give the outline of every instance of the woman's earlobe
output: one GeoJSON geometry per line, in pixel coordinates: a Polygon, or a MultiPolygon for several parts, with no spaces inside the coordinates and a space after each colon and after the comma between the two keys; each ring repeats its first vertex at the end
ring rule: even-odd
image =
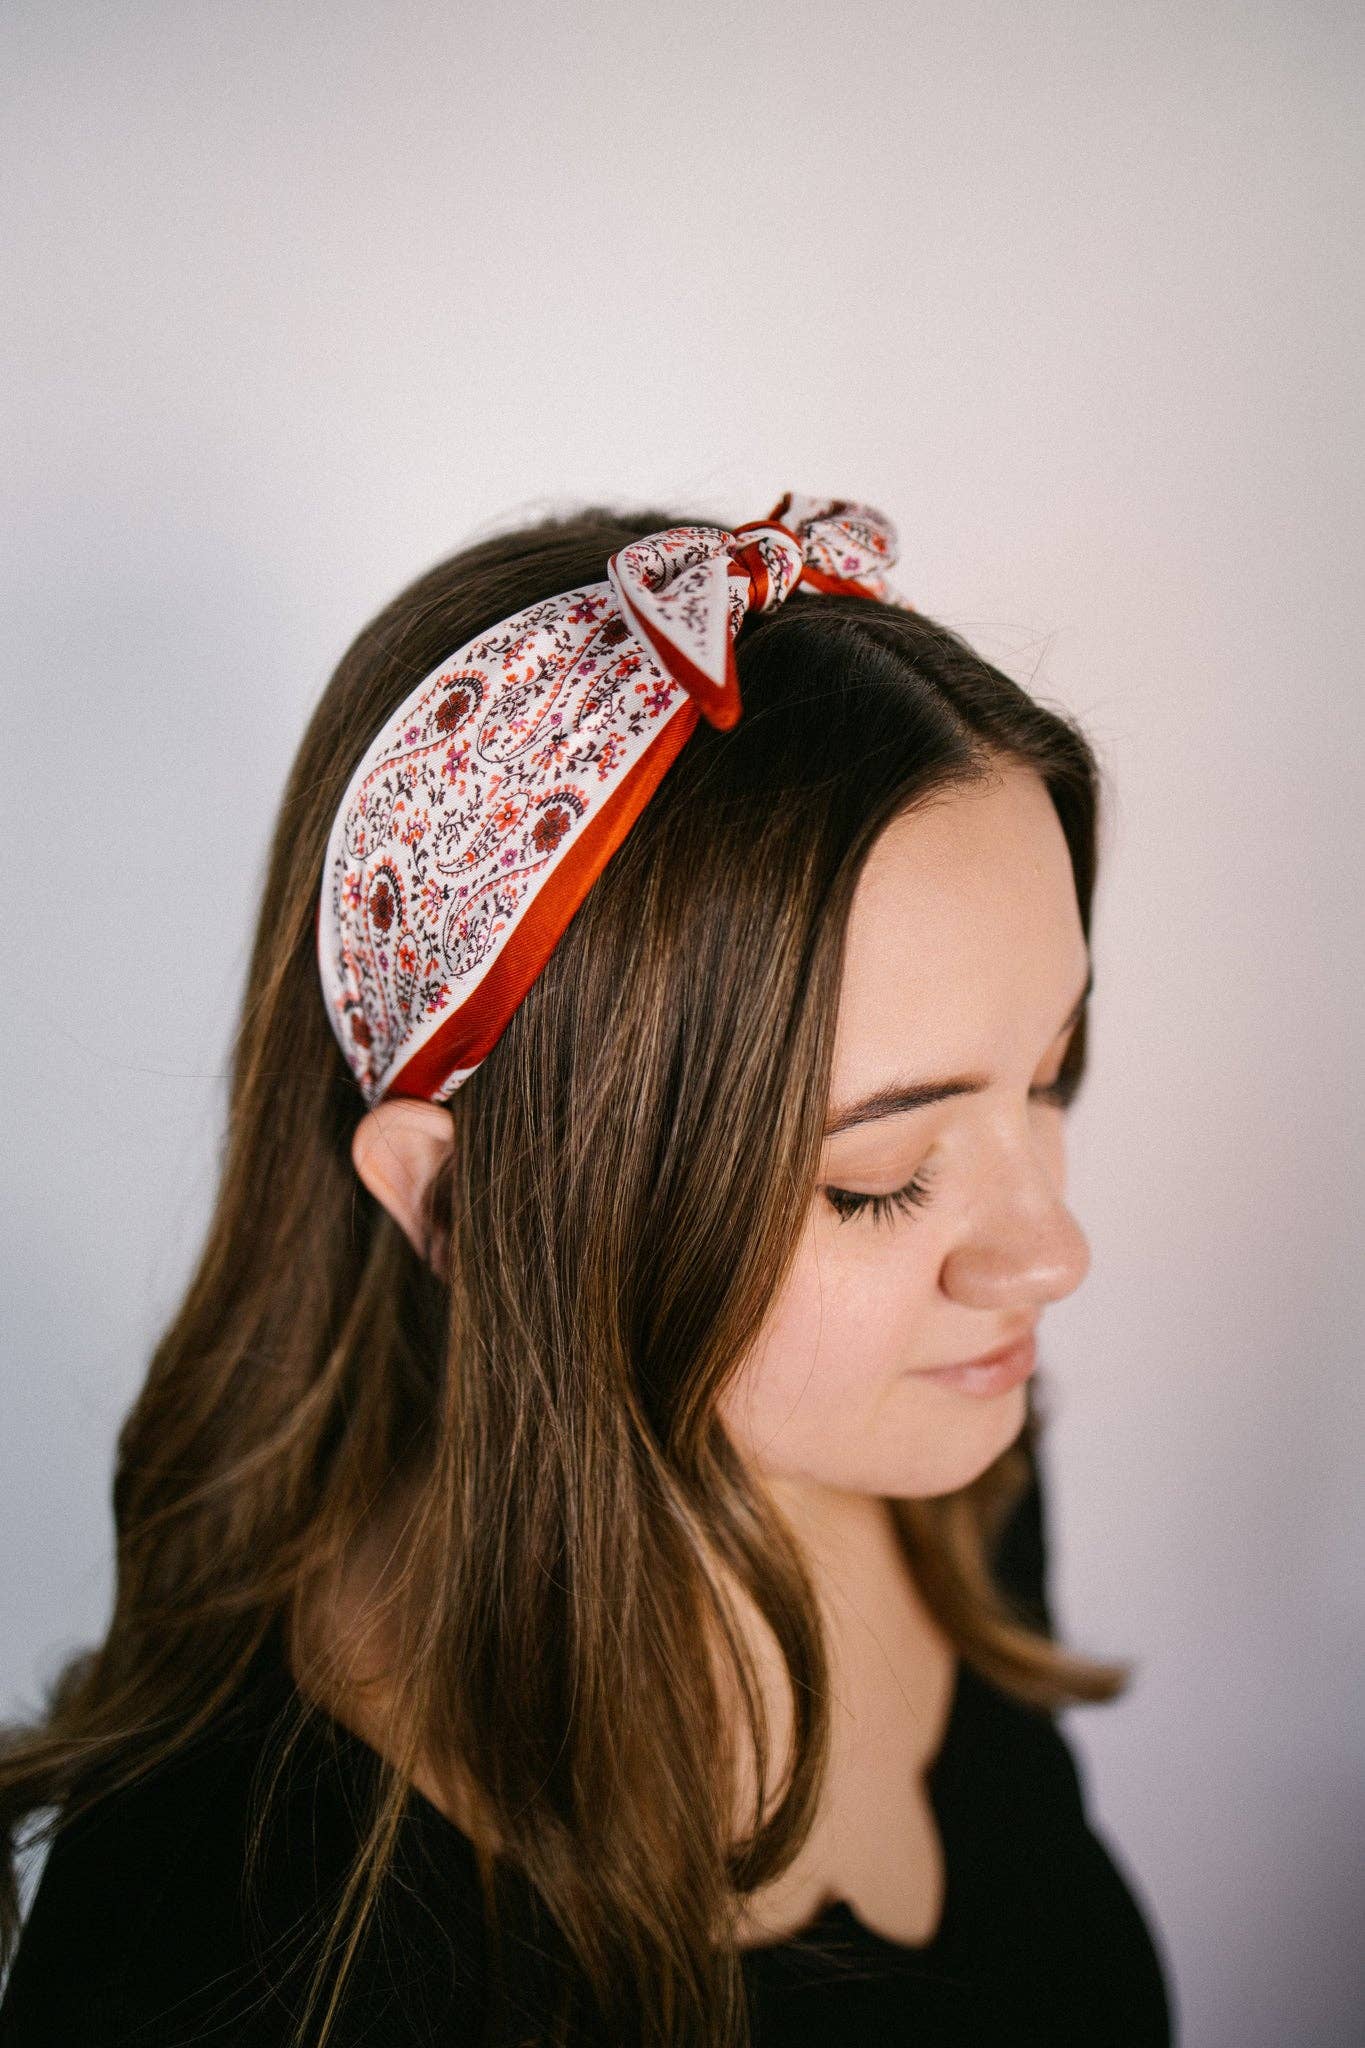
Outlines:
{"type": "Polygon", "coordinates": [[[396,1220],[421,1258],[428,1259],[436,1249],[427,1240],[426,1200],[431,1181],[452,1148],[454,1131],[452,1113],[441,1105],[404,1097],[380,1102],[362,1118],[353,1135],[351,1151],[356,1172],[369,1191],[396,1220]]]}

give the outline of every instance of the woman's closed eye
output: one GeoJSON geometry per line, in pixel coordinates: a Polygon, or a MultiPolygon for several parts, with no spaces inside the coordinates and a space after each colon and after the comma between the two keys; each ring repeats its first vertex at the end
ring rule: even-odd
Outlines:
{"type": "Polygon", "coordinates": [[[904,1211],[923,1206],[928,1201],[932,1177],[922,1168],[906,1185],[886,1196],[855,1193],[830,1186],[825,1186],[824,1195],[842,1222],[864,1210],[870,1210],[872,1220],[876,1221],[896,1210],[904,1211]]]}
{"type": "MultiPolygon", "coordinates": [[[[873,1223],[897,1213],[909,1213],[928,1204],[934,1177],[922,1166],[905,1186],[886,1195],[873,1195],[827,1186],[822,1191],[841,1222],[867,1211],[873,1223]]],[[[1065,1110],[1074,1100],[1080,1085],[1081,1069],[1065,1066],[1058,1078],[1031,1091],[1033,1099],[1065,1110]]]]}

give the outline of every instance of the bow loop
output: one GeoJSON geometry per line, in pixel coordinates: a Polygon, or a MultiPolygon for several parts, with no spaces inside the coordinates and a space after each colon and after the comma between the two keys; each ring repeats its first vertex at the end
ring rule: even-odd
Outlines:
{"type": "Polygon", "coordinates": [[[787,492],[768,516],[730,530],[703,526],[677,527],[644,537],[609,558],[608,579],[628,623],[666,673],[679,681],[714,727],[728,730],[739,721],[741,706],[734,656],[734,642],[748,612],[771,610],[800,586],[823,593],[850,594],[903,605],[882,574],[897,559],[896,533],[889,520],[873,508],[843,500],[817,500],[787,492]]]}
{"type": "Polygon", "coordinates": [[[803,583],[813,590],[871,597],[913,610],[893,591],[884,574],[898,559],[898,537],[890,519],[872,507],[846,500],[819,501],[788,492],[769,516],[798,536],[804,559],[803,583]]]}

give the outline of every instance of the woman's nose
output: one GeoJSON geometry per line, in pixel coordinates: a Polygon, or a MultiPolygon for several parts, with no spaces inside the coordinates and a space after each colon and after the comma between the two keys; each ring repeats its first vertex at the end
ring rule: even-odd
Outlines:
{"type": "Polygon", "coordinates": [[[971,1222],[944,1258],[943,1290],[971,1305],[998,1309],[1025,1304],[1041,1306],[1064,1298],[1082,1284],[1090,1266],[1089,1241],[1065,1199],[1059,1158],[1046,1157],[1046,1150],[1026,1143],[991,1179],[989,1192],[975,1211],[971,1222]]]}

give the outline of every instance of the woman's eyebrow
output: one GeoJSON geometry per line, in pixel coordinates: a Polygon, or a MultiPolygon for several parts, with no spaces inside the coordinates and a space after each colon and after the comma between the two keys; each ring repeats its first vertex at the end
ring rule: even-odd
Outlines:
{"type": "MultiPolygon", "coordinates": [[[[894,1082],[838,1110],[823,1131],[828,1138],[861,1124],[911,1111],[953,1096],[983,1092],[990,1084],[989,1078],[977,1074],[916,1083],[894,1082]]],[[[1094,970],[1091,962],[1084,987],[1056,1035],[1060,1036],[1076,1024],[1093,990],[1094,970]]]]}

